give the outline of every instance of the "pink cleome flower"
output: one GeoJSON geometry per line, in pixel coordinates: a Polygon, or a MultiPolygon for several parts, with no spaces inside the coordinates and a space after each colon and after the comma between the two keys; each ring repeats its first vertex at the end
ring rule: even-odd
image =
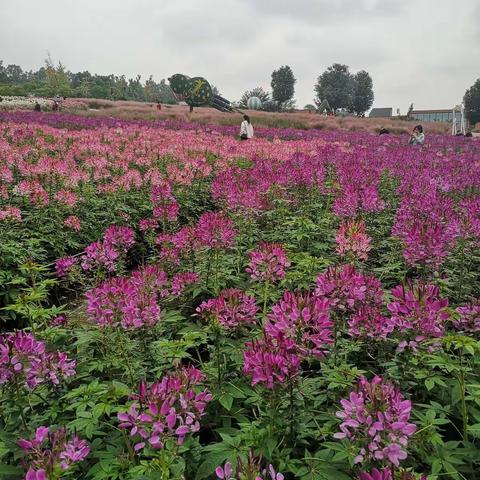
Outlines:
{"type": "Polygon", "coordinates": [[[7,206],[0,210],[0,221],[4,221],[9,220],[11,221],[22,222],[22,218],[21,211],[18,207],[8,206],[7,206]]]}
{"type": "Polygon", "coordinates": [[[399,349],[403,350],[407,344],[414,347],[419,342],[427,338],[444,336],[445,322],[450,318],[450,314],[447,308],[449,303],[448,298],[442,298],[438,287],[434,285],[420,283],[414,284],[410,282],[406,285],[400,285],[391,290],[394,301],[388,304],[387,307],[391,314],[391,322],[394,326],[394,328],[408,337],[413,337],[413,342],[402,341],[399,345],[399,349]]]}
{"type": "Polygon", "coordinates": [[[193,367],[185,367],[171,375],[167,375],[157,382],[148,387],[145,381],[139,384],[138,394],[133,396],[134,401],[127,410],[118,414],[120,428],[130,430],[130,435],[139,438],[134,447],[137,452],[148,445],[155,449],[162,449],[167,438],[176,438],[178,444],[182,444],[186,436],[191,433],[197,433],[200,429],[200,418],[204,415],[206,406],[213,396],[206,389],[196,394],[195,387],[204,380],[204,375],[198,370],[193,367]]]}
{"type": "Polygon", "coordinates": [[[368,260],[368,253],[372,247],[370,246],[371,238],[365,232],[365,223],[362,221],[350,220],[341,224],[336,237],[337,248],[336,251],[342,258],[350,254],[353,258],[357,258],[361,260],[368,260]]]}
{"type": "Polygon", "coordinates": [[[361,306],[381,306],[383,302],[383,290],[380,281],[374,277],[359,273],[352,265],[331,266],[323,273],[317,277],[315,294],[321,298],[325,298],[329,300],[331,309],[335,312],[355,313],[361,306]]]}
{"type": "Polygon", "coordinates": [[[234,329],[242,325],[253,324],[257,321],[256,316],[258,309],[255,303],[255,298],[246,294],[245,292],[233,288],[222,291],[217,298],[202,302],[196,311],[204,320],[213,320],[226,329],[234,329]]]}
{"type": "Polygon", "coordinates": [[[34,439],[30,440],[24,439],[20,439],[18,443],[22,450],[25,452],[30,464],[28,471],[26,475],[26,480],[47,480],[60,470],[64,472],[68,470],[75,464],[80,462],[88,456],[90,449],[86,441],[82,440],[76,436],[69,439],[65,428],[61,428],[53,432],[49,427],[42,426],[37,428],[34,439]]]}
{"type": "Polygon", "coordinates": [[[340,431],[333,436],[338,439],[348,439],[355,447],[358,453],[355,459],[355,463],[361,463],[365,461],[386,461],[398,467],[400,460],[407,458],[406,448],[408,444],[408,438],[416,431],[416,426],[408,421],[410,417],[412,406],[410,400],[405,400],[399,389],[379,376],[375,376],[371,381],[361,376],[356,390],[351,392],[348,399],[341,399],[342,409],[335,414],[341,419],[340,431]]]}
{"type": "Polygon", "coordinates": [[[0,385],[14,380],[20,383],[24,383],[26,387],[32,389],[42,384],[58,385],[61,380],[75,375],[76,362],[68,358],[67,354],[59,351],[47,352],[45,342],[37,340],[33,334],[20,331],[0,335],[0,385]]]}
{"type": "Polygon", "coordinates": [[[267,389],[272,389],[294,379],[300,370],[301,359],[296,352],[296,346],[293,341],[288,340],[278,343],[266,335],[263,339],[247,342],[243,355],[244,364],[243,369],[244,373],[250,377],[252,385],[263,384],[267,389]]]}
{"type": "Polygon", "coordinates": [[[264,282],[274,283],[284,278],[285,276],[285,271],[290,265],[283,246],[279,244],[265,242],[258,245],[258,249],[249,253],[250,262],[246,270],[251,276],[252,279],[264,282]]]}
{"type": "Polygon", "coordinates": [[[295,345],[296,354],[303,358],[308,356],[323,357],[326,353],[326,347],[333,342],[332,323],[329,316],[329,300],[319,298],[307,292],[300,292],[292,293],[287,291],[279,302],[272,307],[272,312],[268,317],[264,332],[281,344],[285,340],[291,340],[295,345]]]}
{"type": "Polygon", "coordinates": [[[101,327],[109,326],[114,327],[120,326],[125,329],[156,325],[160,317],[160,307],[159,302],[162,290],[167,280],[166,274],[158,266],[152,265],[136,271],[129,277],[114,277],[104,282],[98,286],[86,292],[87,304],[87,312],[89,319],[101,327]]]}
{"type": "Polygon", "coordinates": [[[63,223],[65,227],[69,228],[75,232],[79,232],[81,229],[81,225],[80,221],[78,217],[74,215],[70,215],[65,219],[63,223]]]}
{"type": "Polygon", "coordinates": [[[474,299],[471,303],[457,308],[456,311],[459,317],[453,323],[456,330],[462,331],[470,333],[476,333],[480,332],[480,299],[474,299]]]}
{"type": "Polygon", "coordinates": [[[237,233],[234,227],[232,220],[227,217],[223,212],[205,212],[199,219],[195,228],[195,236],[199,246],[214,249],[229,248],[233,246],[235,241],[235,237],[237,233]]]}
{"type": "Polygon", "coordinates": [[[62,278],[67,277],[75,265],[77,265],[79,260],[77,257],[70,256],[66,257],[63,257],[56,260],[55,265],[55,273],[58,278],[62,278]]]}

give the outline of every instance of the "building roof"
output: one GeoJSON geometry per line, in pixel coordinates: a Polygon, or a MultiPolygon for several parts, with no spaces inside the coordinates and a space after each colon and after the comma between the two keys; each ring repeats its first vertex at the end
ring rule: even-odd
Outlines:
{"type": "Polygon", "coordinates": [[[420,114],[439,113],[447,113],[452,112],[453,109],[451,108],[447,109],[440,109],[422,110],[412,110],[411,114],[420,114]]]}
{"type": "Polygon", "coordinates": [[[370,112],[369,117],[391,117],[392,115],[392,108],[373,108],[370,112]]]}

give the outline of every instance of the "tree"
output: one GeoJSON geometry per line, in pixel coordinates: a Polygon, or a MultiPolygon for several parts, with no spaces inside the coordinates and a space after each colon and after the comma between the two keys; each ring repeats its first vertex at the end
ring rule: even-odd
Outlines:
{"type": "Polygon", "coordinates": [[[135,79],[130,78],[128,81],[127,95],[129,100],[141,101],[145,101],[145,94],[144,89],[141,83],[141,75],[137,75],[135,79]]]}
{"type": "Polygon", "coordinates": [[[160,101],[161,103],[170,104],[176,104],[178,103],[176,98],[171,88],[170,87],[167,83],[165,79],[162,79],[159,85],[160,95],[160,101]]]}
{"type": "Polygon", "coordinates": [[[355,87],[355,83],[353,77],[349,71],[349,67],[346,65],[335,63],[319,76],[314,89],[316,93],[315,103],[318,107],[323,100],[327,100],[330,106],[334,111],[340,108],[352,109],[355,87]]]}
{"type": "Polygon", "coordinates": [[[465,107],[466,116],[470,123],[474,125],[478,122],[480,122],[480,77],[466,92],[463,99],[465,107]]]}
{"type": "Polygon", "coordinates": [[[48,56],[45,60],[46,85],[48,93],[51,95],[64,95],[69,96],[72,92],[70,80],[66,72],[63,64],[59,60],[57,68],[54,63],[49,53],[48,56]]]}
{"type": "Polygon", "coordinates": [[[263,105],[270,100],[270,93],[265,91],[262,87],[257,87],[253,89],[245,91],[241,98],[239,102],[239,108],[247,108],[247,102],[250,97],[256,97],[260,99],[263,105]]]}
{"type": "Polygon", "coordinates": [[[315,105],[311,104],[306,104],[303,109],[309,111],[309,112],[313,112],[317,110],[317,107],[315,105]]]}
{"type": "Polygon", "coordinates": [[[273,100],[277,101],[281,108],[285,104],[293,99],[294,93],[294,86],[296,81],[291,68],[287,64],[272,72],[271,77],[272,96],[273,100]]]}
{"type": "Polygon", "coordinates": [[[153,79],[152,75],[151,74],[147,81],[146,79],[144,90],[144,96],[146,101],[149,102],[160,102],[160,92],[159,87],[153,79]]]}
{"type": "Polygon", "coordinates": [[[411,103],[408,109],[407,114],[407,118],[410,118],[413,111],[414,107],[413,103],[411,103]]]}
{"type": "Polygon", "coordinates": [[[357,116],[363,116],[368,109],[372,106],[374,98],[373,87],[373,83],[369,73],[362,69],[353,76],[354,86],[352,110],[357,116]]]}

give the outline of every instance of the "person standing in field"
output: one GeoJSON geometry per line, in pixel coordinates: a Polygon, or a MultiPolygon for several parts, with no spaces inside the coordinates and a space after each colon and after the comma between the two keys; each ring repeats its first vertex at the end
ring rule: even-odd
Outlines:
{"type": "Polygon", "coordinates": [[[409,144],[414,145],[423,145],[425,138],[422,125],[418,125],[414,127],[412,134],[409,140],[409,144]]]}
{"type": "Polygon", "coordinates": [[[243,118],[244,119],[241,124],[240,133],[240,139],[242,140],[246,140],[252,138],[253,138],[254,134],[253,126],[252,125],[250,119],[248,115],[244,115],[243,118]]]}

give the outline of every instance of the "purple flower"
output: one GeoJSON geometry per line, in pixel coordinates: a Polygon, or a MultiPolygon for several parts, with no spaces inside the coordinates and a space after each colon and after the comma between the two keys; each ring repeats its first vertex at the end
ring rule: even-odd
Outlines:
{"type": "Polygon", "coordinates": [[[257,321],[256,316],[258,309],[255,303],[255,298],[246,294],[245,292],[235,289],[228,289],[221,292],[217,298],[202,302],[196,311],[204,319],[209,320],[213,320],[226,329],[234,329],[242,325],[253,324],[257,321]]]}
{"type": "Polygon", "coordinates": [[[207,403],[212,399],[212,395],[205,389],[197,394],[194,387],[204,380],[203,373],[192,367],[181,369],[173,375],[163,377],[160,381],[153,383],[149,388],[144,381],[139,384],[138,394],[132,396],[134,401],[130,406],[128,412],[119,412],[120,428],[130,430],[130,436],[140,437],[140,441],[136,443],[135,450],[142,450],[147,444],[156,449],[163,448],[166,439],[172,437],[176,438],[178,444],[182,444],[186,435],[200,431],[200,419],[204,414],[207,403]]]}
{"type": "Polygon", "coordinates": [[[59,384],[60,380],[75,375],[76,362],[68,357],[66,353],[57,351],[47,352],[45,343],[36,339],[33,334],[20,331],[13,333],[8,333],[0,336],[0,385],[8,382],[15,378],[21,383],[23,382],[27,388],[32,389],[41,384],[45,383],[55,385],[59,384]]]}
{"type": "Polygon", "coordinates": [[[96,323],[100,326],[120,326],[124,328],[140,328],[155,325],[160,319],[160,307],[159,303],[163,287],[167,279],[166,274],[158,266],[152,265],[136,271],[129,277],[114,277],[104,282],[86,293],[87,303],[87,313],[91,321],[96,323]]]}
{"type": "Polygon", "coordinates": [[[383,292],[381,283],[374,277],[358,273],[353,265],[331,266],[323,273],[317,277],[315,294],[321,298],[325,298],[329,300],[331,311],[343,314],[357,312],[361,307],[368,306],[374,307],[383,305],[383,292]]]}
{"type": "Polygon", "coordinates": [[[232,221],[226,215],[221,212],[207,212],[202,214],[195,228],[195,236],[200,246],[212,249],[230,248],[234,245],[236,233],[232,221]]]}
{"type": "Polygon", "coordinates": [[[89,454],[90,449],[87,443],[75,436],[69,439],[65,427],[54,431],[47,427],[41,425],[36,431],[34,440],[19,439],[18,443],[24,452],[25,452],[30,464],[25,478],[35,480],[48,480],[54,472],[58,472],[59,467],[63,472],[69,469],[75,464],[81,462],[89,454]]]}
{"type": "Polygon", "coordinates": [[[215,471],[216,474],[219,479],[230,480],[231,476],[232,470],[230,462],[226,462],[224,467],[218,466],[215,471]]]}
{"type": "Polygon", "coordinates": [[[67,277],[73,267],[78,264],[78,258],[71,256],[57,259],[55,263],[56,276],[59,278],[67,277]]]}
{"type": "Polygon", "coordinates": [[[369,473],[365,472],[361,472],[360,475],[360,480],[392,480],[391,469],[387,468],[385,468],[381,470],[375,468],[369,473]]]}
{"type": "Polygon", "coordinates": [[[390,291],[395,300],[387,305],[387,307],[391,314],[391,322],[395,329],[399,331],[408,339],[412,339],[416,342],[420,342],[426,338],[436,337],[440,337],[444,335],[445,322],[450,318],[450,314],[447,309],[449,302],[447,298],[441,298],[439,288],[434,285],[420,283],[414,284],[410,282],[406,285],[399,285],[390,291]]]}
{"type": "Polygon", "coordinates": [[[296,351],[296,346],[294,342],[290,340],[285,340],[281,342],[275,341],[268,336],[263,337],[265,338],[255,341],[246,343],[246,348],[243,354],[244,363],[243,368],[244,373],[251,377],[252,385],[263,384],[266,388],[271,389],[283,384],[288,381],[294,380],[300,369],[301,360],[296,351]]]}
{"type": "Polygon", "coordinates": [[[286,256],[286,252],[281,244],[269,243],[260,243],[257,249],[249,253],[250,262],[246,270],[254,280],[273,283],[277,282],[285,277],[285,269],[289,267],[290,264],[286,256]]]}
{"type": "Polygon", "coordinates": [[[471,303],[457,308],[456,312],[458,315],[458,319],[453,321],[454,328],[457,330],[470,333],[476,333],[480,332],[480,299],[474,299],[471,303]]]}
{"type": "Polygon", "coordinates": [[[342,409],[335,414],[341,419],[340,430],[333,436],[338,439],[348,439],[356,448],[358,452],[354,463],[362,463],[367,460],[373,461],[378,460],[389,462],[396,466],[407,457],[406,448],[408,444],[408,438],[416,431],[416,426],[408,422],[411,412],[411,402],[405,399],[397,387],[377,376],[369,382],[364,376],[360,378],[357,390],[351,392],[348,399],[341,399],[342,409]]]}
{"type": "Polygon", "coordinates": [[[295,352],[301,357],[313,356],[318,357],[323,357],[327,346],[333,342],[333,325],[329,316],[329,300],[319,298],[307,292],[292,293],[287,291],[279,302],[272,307],[272,311],[265,326],[265,333],[280,344],[286,340],[295,345],[295,352]]]}

